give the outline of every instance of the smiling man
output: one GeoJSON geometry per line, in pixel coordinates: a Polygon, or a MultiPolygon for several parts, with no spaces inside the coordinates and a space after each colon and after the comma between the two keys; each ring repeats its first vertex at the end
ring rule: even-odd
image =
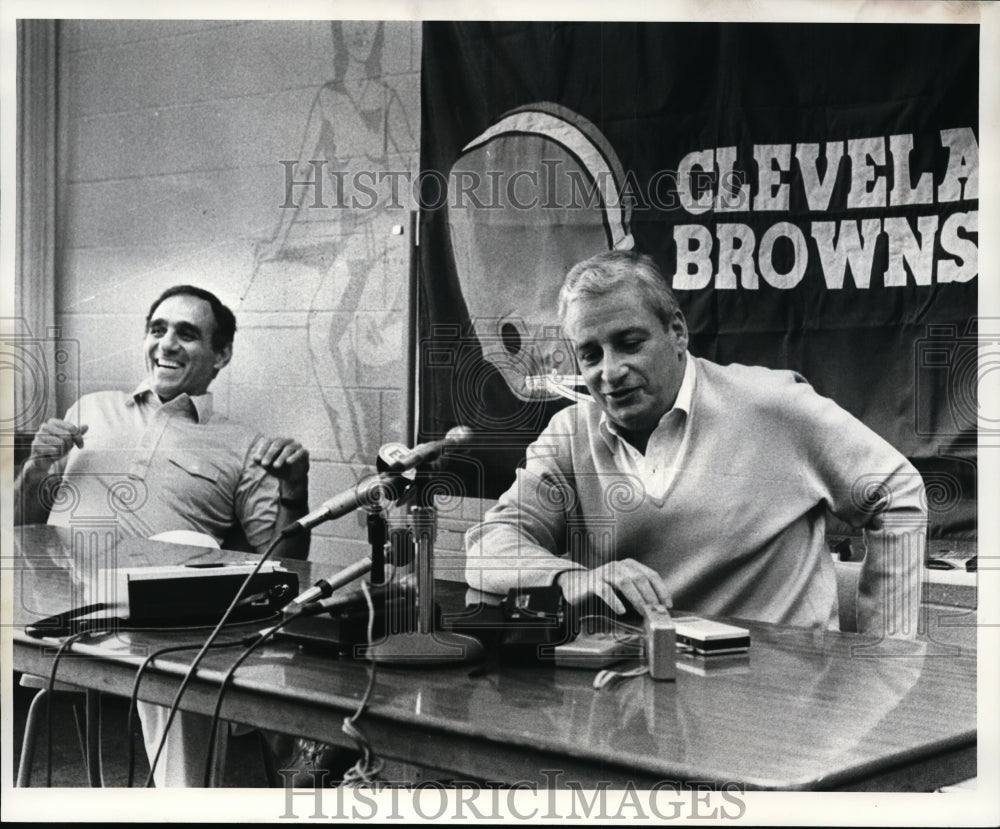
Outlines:
{"type": "MultiPolygon", "coordinates": [[[[74,404],[63,419],[48,420],[39,430],[15,486],[15,522],[72,526],[75,519],[109,516],[123,537],[147,537],[184,529],[207,535],[223,546],[241,535],[258,552],[263,552],[285,527],[308,512],[309,453],[299,442],[288,438],[267,438],[216,413],[209,386],[231,359],[236,325],[234,314],[213,294],[195,286],[181,285],[166,290],[149,308],[143,345],[147,377],[130,393],[107,391],[87,394],[74,404]]],[[[207,747],[208,719],[181,712],[171,727],[170,739],[156,769],[156,785],[201,785],[207,747]]],[[[154,756],[167,718],[163,707],[139,703],[148,753],[154,756]]],[[[299,533],[277,542],[272,557],[305,559],[309,550],[309,533],[299,533]]]]}
{"type": "Polygon", "coordinates": [[[686,611],[824,628],[838,628],[837,585],[825,537],[827,512],[864,531],[867,548],[858,595],[858,630],[875,635],[914,636],[919,605],[919,571],[925,543],[926,513],[921,476],[893,447],[794,373],[735,364],[723,366],[689,354],[687,324],[669,287],[651,259],[633,252],[608,252],[578,263],[567,275],[558,300],[563,327],[592,399],[559,411],[528,451],[513,485],[467,536],[467,582],[477,588],[500,594],[513,587],[558,584],[571,604],[599,599],[621,614],[626,600],[641,612],[651,604],[671,604],[686,611]]]}
{"type": "Polygon", "coordinates": [[[216,323],[211,301],[191,294],[174,293],[160,299],[150,312],[146,322],[145,357],[150,386],[161,401],[168,401],[183,393],[195,396],[207,393],[209,385],[218,373],[231,359],[232,343],[228,317],[222,312],[223,321],[216,323]]]}
{"type": "MultiPolygon", "coordinates": [[[[149,308],[143,345],[147,375],[132,393],[109,391],[88,394],[72,406],[64,418],[48,420],[39,430],[15,488],[17,521],[70,526],[74,515],[101,516],[112,510],[123,535],[144,537],[179,529],[205,533],[221,543],[240,529],[253,549],[262,552],[283,527],[307,513],[309,454],[298,442],[288,438],[269,439],[216,413],[208,386],[231,359],[236,322],[232,312],[210,292],[187,284],[167,289],[149,308]],[[56,485],[69,491],[59,498],[56,485]]],[[[306,558],[309,547],[309,534],[297,534],[281,542],[274,557],[306,558]]]]}

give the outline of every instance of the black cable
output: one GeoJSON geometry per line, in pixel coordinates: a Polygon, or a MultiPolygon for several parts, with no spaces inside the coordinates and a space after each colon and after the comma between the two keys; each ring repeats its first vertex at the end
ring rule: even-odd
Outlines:
{"type": "Polygon", "coordinates": [[[212,644],[242,598],[244,593],[264,563],[269,557],[283,537],[278,533],[271,541],[252,570],[246,577],[220,620],[209,635],[198,654],[194,658],[177,691],[169,709],[165,725],[156,752],[150,763],[150,768],[145,787],[152,787],[154,772],[166,743],[169,730],[178,709],[182,695],[195,674],[199,663],[212,644]]]}
{"type": "MultiPolygon", "coordinates": [[[[238,667],[259,647],[283,627],[298,617],[307,606],[303,606],[277,624],[264,631],[240,655],[231,666],[222,681],[217,697],[210,728],[203,782],[206,788],[210,787],[216,739],[224,695],[238,667]]],[[[375,662],[369,664],[369,680],[361,701],[354,714],[344,720],[342,731],[356,741],[363,756],[345,776],[345,782],[365,781],[370,782],[370,776],[381,769],[382,764],[373,760],[373,755],[370,744],[354,723],[367,707],[375,685],[375,662]],[[349,781],[348,776],[353,774],[353,778],[349,781]]],[[[367,583],[363,581],[362,588],[369,609],[366,635],[369,649],[373,643],[375,611],[373,602],[367,583]]]]}
{"type": "MultiPolygon", "coordinates": [[[[52,700],[55,690],[56,679],[59,663],[72,645],[84,637],[93,634],[98,635],[112,632],[133,631],[146,632],[160,630],[176,631],[206,629],[209,625],[180,628],[129,627],[119,624],[109,627],[106,623],[119,621],[114,619],[91,619],[79,618],[87,613],[102,609],[104,605],[99,603],[80,608],[63,615],[62,622],[67,632],[75,622],[82,628],[75,633],[68,635],[61,643],[54,656],[49,678],[46,688],[46,747],[47,751],[46,770],[46,784],[51,789],[53,770],[53,723],[52,700]],[[101,628],[96,626],[98,622],[105,623],[101,628]]],[[[130,787],[134,755],[134,748],[130,738],[130,787]]],[[[159,654],[173,650],[190,649],[199,645],[162,649],[159,654]]],[[[133,727],[130,709],[129,733],[131,736],[133,727]]],[[[221,647],[242,643],[245,639],[235,643],[227,643],[221,647]]],[[[132,692],[137,692],[139,676],[132,692]]],[[[140,671],[140,676],[146,665],[145,662],[140,671]]],[[[88,721],[87,728],[92,727],[88,721]]]]}
{"type": "MultiPolygon", "coordinates": [[[[183,625],[167,624],[129,626],[120,622],[114,629],[120,632],[145,633],[174,633],[195,632],[215,629],[215,625],[211,624],[183,625]]],[[[280,612],[273,612],[258,619],[240,619],[234,622],[227,621],[226,626],[235,627],[262,624],[281,616],[280,612]]]]}
{"type": "Polygon", "coordinates": [[[69,636],[61,643],[54,657],[47,687],[46,708],[47,754],[47,765],[46,784],[48,788],[52,788],[52,777],[53,765],[52,761],[53,749],[53,742],[52,699],[55,688],[58,665],[62,657],[74,643],[85,636],[95,633],[104,633],[105,629],[85,629],[69,636]]]}
{"type": "MultiPolygon", "coordinates": [[[[127,718],[126,732],[128,736],[128,767],[127,787],[131,788],[134,782],[135,760],[135,747],[134,743],[135,729],[135,720],[137,713],[138,693],[141,681],[145,672],[152,664],[154,660],[166,654],[201,648],[201,642],[196,644],[173,646],[161,648],[148,655],[139,668],[135,677],[130,697],[130,701],[127,718]]],[[[242,639],[230,642],[214,643],[212,647],[221,649],[246,643],[246,636],[242,639]]]]}
{"type": "Polygon", "coordinates": [[[273,636],[276,632],[299,616],[307,605],[303,605],[270,628],[258,634],[255,638],[233,663],[222,680],[211,719],[204,775],[204,787],[208,788],[211,784],[211,773],[214,762],[215,746],[223,698],[228,686],[232,679],[238,667],[261,645],[273,636]]]}

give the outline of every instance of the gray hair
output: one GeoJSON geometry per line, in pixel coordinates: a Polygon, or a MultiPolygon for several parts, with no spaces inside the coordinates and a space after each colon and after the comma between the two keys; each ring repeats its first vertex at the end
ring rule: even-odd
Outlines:
{"type": "Polygon", "coordinates": [[[632,251],[606,251],[591,257],[577,264],[569,271],[559,292],[558,305],[559,318],[564,324],[569,303],[583,297],[605,295],[624,286],[633,286],[657,318],[667,327],[679,309],[678,301],[652,257],[632,251]]]}

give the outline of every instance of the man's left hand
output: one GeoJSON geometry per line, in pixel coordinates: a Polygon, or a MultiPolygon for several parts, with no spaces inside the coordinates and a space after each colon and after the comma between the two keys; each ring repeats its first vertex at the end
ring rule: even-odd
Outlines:
{"type": "Polygon", "coordinates": [[[291,499],[306,495],[309,465],[309,452],[297,441],[290,438],[272,438],[261,443],[254,459],[267,473],[281,480],[282,497],[291,499]]]}

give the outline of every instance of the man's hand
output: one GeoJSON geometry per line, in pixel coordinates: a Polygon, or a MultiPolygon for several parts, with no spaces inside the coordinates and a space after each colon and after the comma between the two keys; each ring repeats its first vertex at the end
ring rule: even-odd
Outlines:
{"type": "Polygon", "coordinates": [[[41,495],[40,489],[55,463],[68,454],[74,446],[83,449],[84,442],[83,437],[89,428],[85,425],[77,425],[68,421],[53,418],[45,422],[38,430],[31,444],[29,456],[23,465],[14,485],[14,525],[45,523],[49,514],[49,509],[41,495]]]}
{"type": "MultiPolygon", "coordinates": [[[[261,440],[253,458],[266,472],[280,481],[281,504],[275,529],[278,533],[286,526],[306,514],[308,507],[308,487],[309,453],[299,442],[289,438],[274,438],[261,440]]],[[[302,560],[308,557],[310,542],[310,532],[299,532],[280,540],[274,550],[275,557],[302,560]]]]}
{"type": "Polygon", "coordinates": [[[309,453],[299,442],[289,438],[275,438],[261,442],[254,459],[267,473],[281,480],[281,494],[283,498],[293,500],[307,497],[307,486],[309,466],[309,453]]]}
{"type": "Polygon", "coordinates": [[[672,606],[672,599],[664,581],[656,571],[632,558],[619,561],[614,561],[592,570],[576,569],[561,573],[555,582],[561,587],[566,601],[571,604],[577,604],[591,595],[601,599],[617,614],[625,614],[626,608],[615,592],[622,594],[643,616],[647,607],[657,605],[672,606]]]}
{"type": "Polygon", "coordinates": [[[38,471],[47,471],[55,462],[69,453],[73,446],[83,448],[84,443],[83,436],[88,430],[88,425],[78,426],[68,421],[52,418],[47,421],[40,427],[31,444],[29,459],[38,471]]]}

